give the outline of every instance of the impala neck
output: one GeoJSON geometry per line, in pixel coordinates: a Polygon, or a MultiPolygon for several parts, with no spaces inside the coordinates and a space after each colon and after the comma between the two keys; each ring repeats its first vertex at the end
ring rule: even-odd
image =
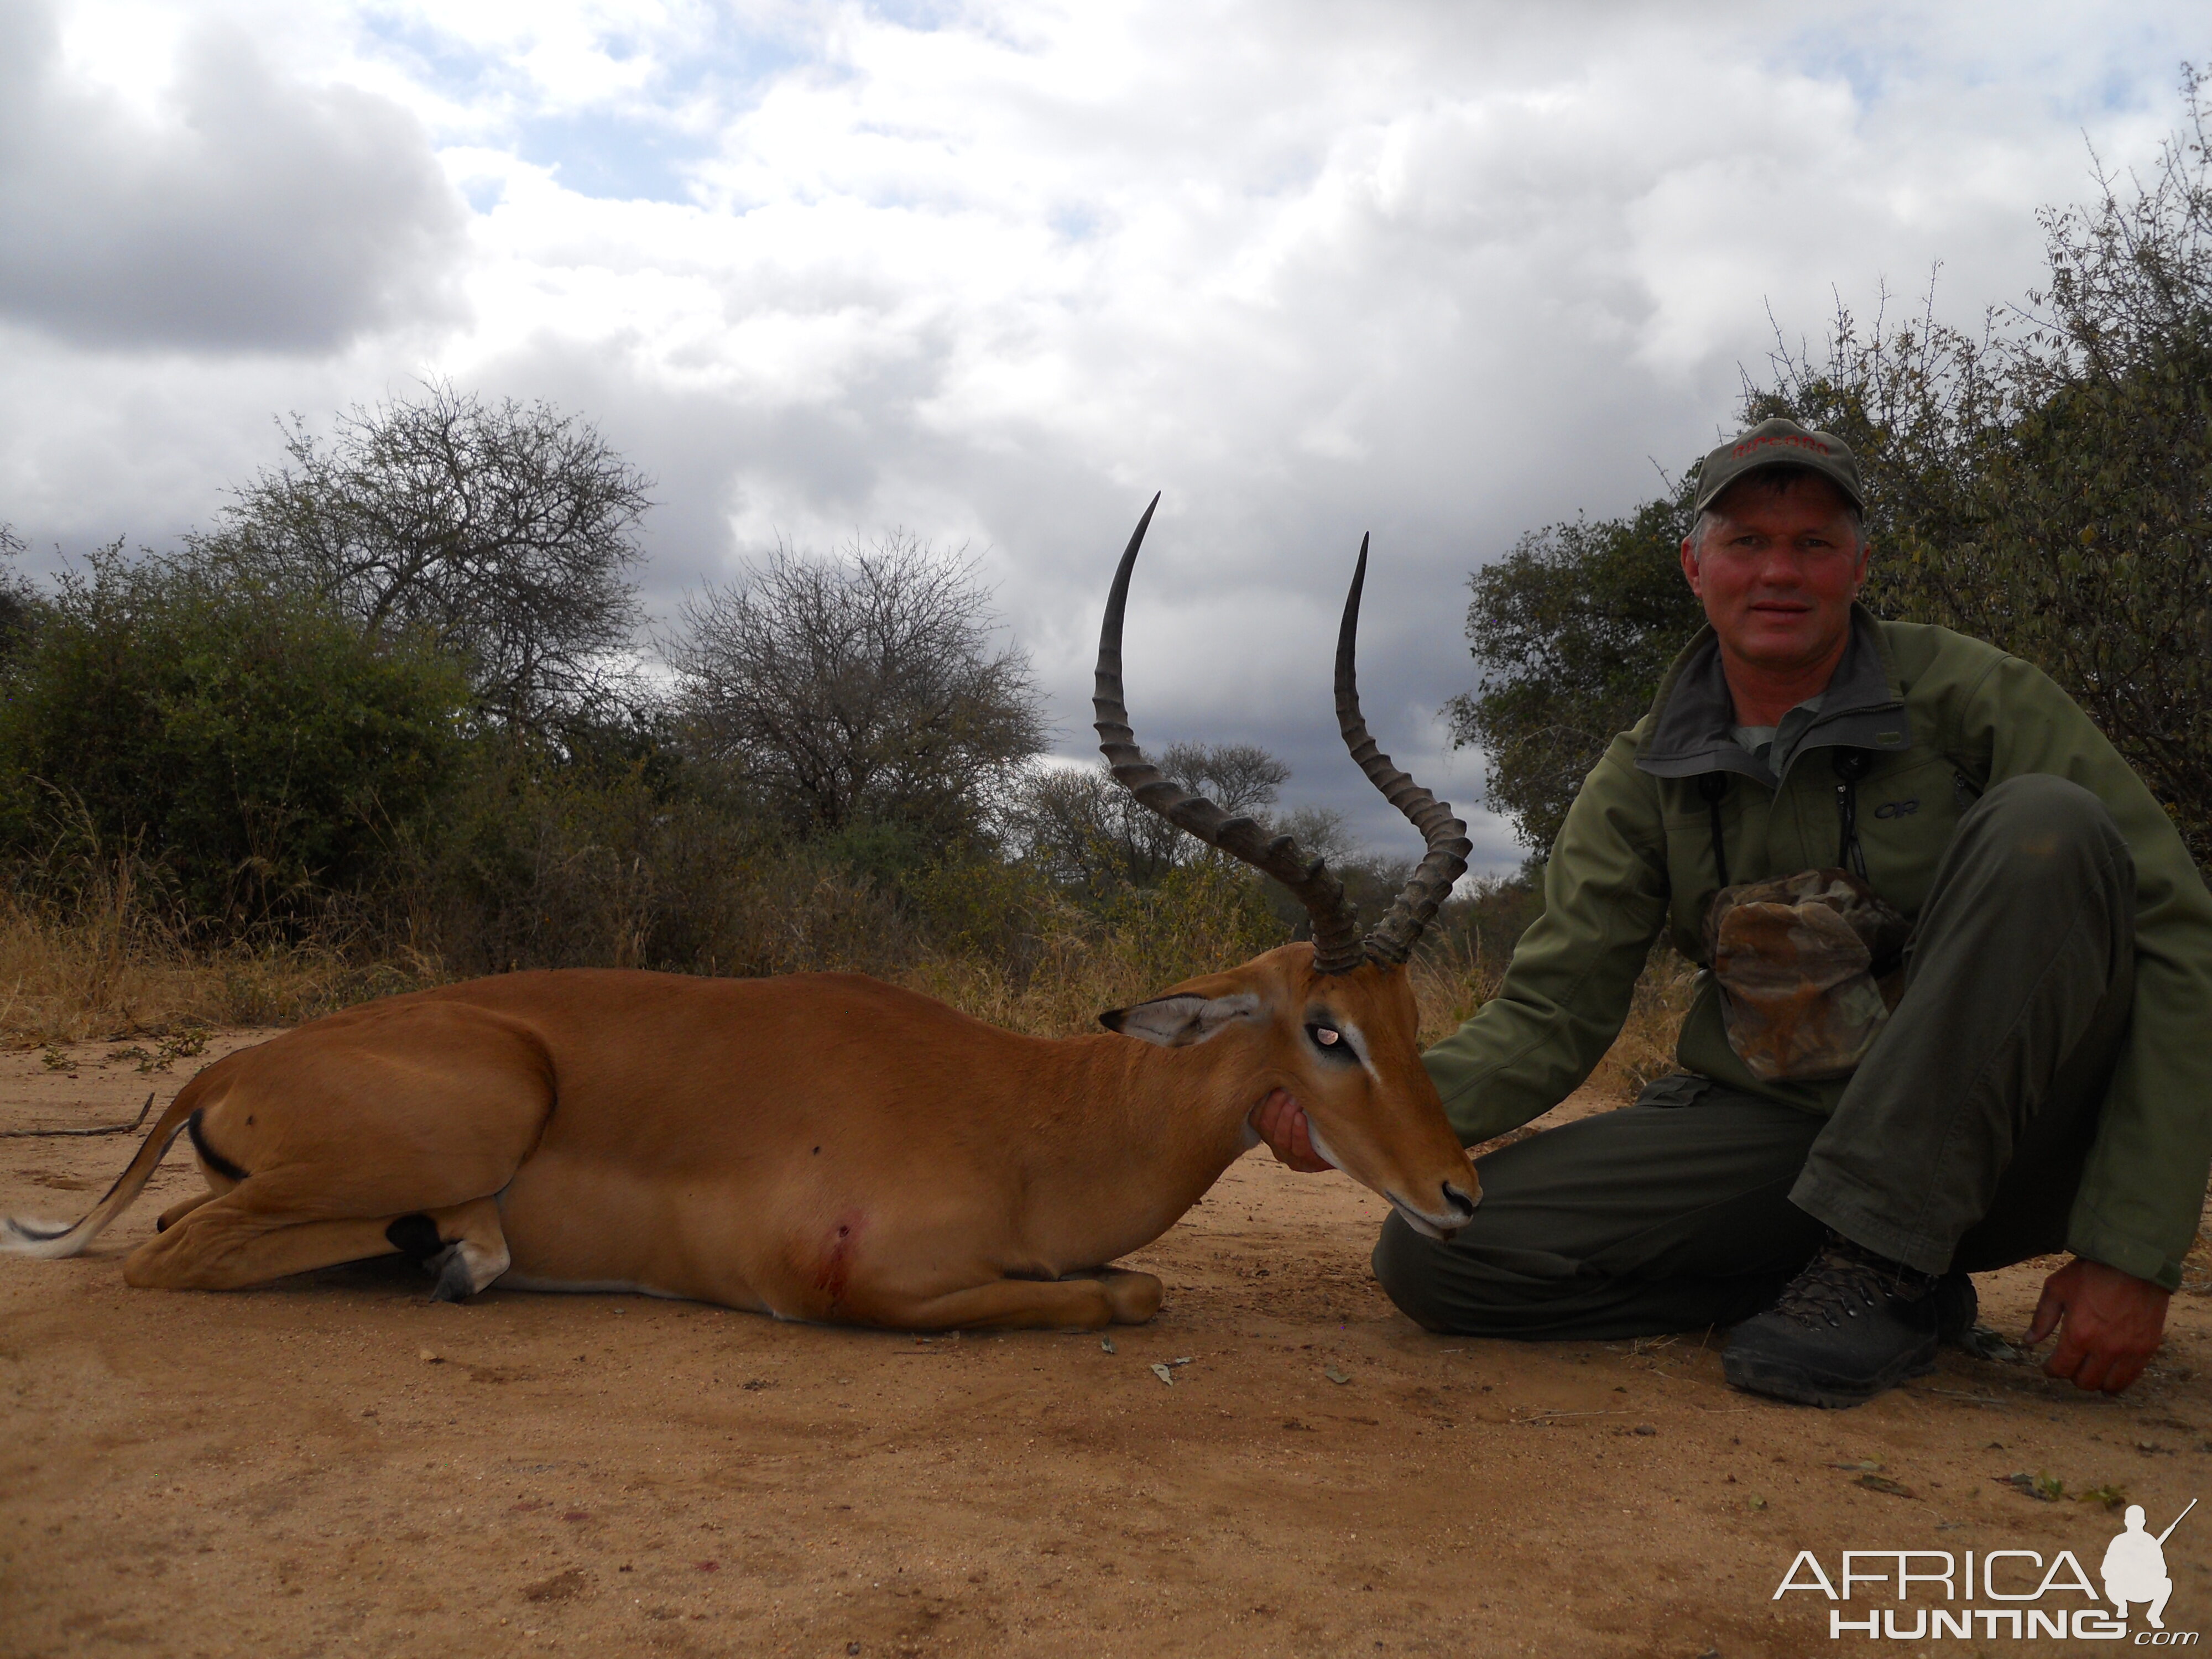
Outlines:
{"type": "Polygon", "coordinates": [[[1277,1082],[1255,1050],[1261,1034],[1232,1031],[1193,1047],[1165,1049],[1120,1036],[1083,1037],[1066,1042],[1068,1073],[1054,1111],[1036,1121],[1038,1143],[1027,1150],[1030,1186],[1024,1232],[1055,1272],[1099,1265],[1149,1243],[1189,1209],[1248,1146],[1244,1123],[1250,1109],[1277,1082]]]}

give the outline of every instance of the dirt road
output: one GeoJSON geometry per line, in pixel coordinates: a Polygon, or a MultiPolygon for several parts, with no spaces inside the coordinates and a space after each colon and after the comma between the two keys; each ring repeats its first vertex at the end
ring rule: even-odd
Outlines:
{"type": "MultiPolygon", "coordinates": [[[[422,1276],[393,1262],[331,1271],[262,1291],[216,1295],[127,1291],[116,1259],[198,1181],[182,1149],[94,1256],[59,1264],[0,1258],[0,1652],[11,1656],[668,1654],[752,1656],[1763,1655],[1898,1650],[1855,1635],[1838,1646],[1819,1593],[1772,1594],[1802,1549],[1837,1575],[1841,1550],[2072,1551],[2092,1574],[2121,1520],[2087,1491],[2145,1504],[2154,1531],[2212,1484],[2212,1297],[2177,1296],[2169,1346],[2123,1401],[2080,1395],[2032,1368],[1947,1353],[1938,1373],[1857,1411],[1829,1414],[1760,1402],[1725,1388],[1715,1349],[1697,1338],[1642,1343],[1516,1346],[1429,1337],[1390,1309],[1365,1268],[1382,1205],[1340,1176],[1300,1177],[1249,1158],[1138,1264],[1170,1286],[1155,1323],[1113,1334],[927,1340],[780,1325],[750,1315],[640,1298],[489,1293],[465,1308],[428,1304],[422,1276]],[[2015,1473],[2059,1483],[2062,1496],[2039,1499],[2002,1480],[2015,1473]]],[[[196,1062],[149,1075],[88,1043],[58,1070],[35,1053],[0,1056],[0,1130],[127,1121],[151,1087],[165,1103],[196,1062]]],[[[0,1211],[73,1217],[106,1188],[131,1140],[0,1139],[0,1211]]],[[[2212,1504],[2169,1542],[2170,1629],[2212,1631],[2212,1504]]],[[[2032,1265],[1980,1279],[1985,1321],[2017,1336],[2042,1274],[2032,1265]]],[[[2112,1651],[2116,1644],[2019,1641],[1905,1644],[1936,1654],[2112,1651]]]]}

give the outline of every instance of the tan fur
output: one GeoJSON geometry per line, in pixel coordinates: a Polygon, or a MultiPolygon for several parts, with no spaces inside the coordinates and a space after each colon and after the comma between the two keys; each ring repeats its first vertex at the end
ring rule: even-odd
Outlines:
{"type": "Polygon", "coordinates": [[[100,1207],[119,1213],[190,1111],[211,1154],[248,1172],[200,1201],[173,1206],[125,1266],[132,1285],[222,1289],[394,1249],[384,1231],[401,1217],[428,1215],[465,1294],[495,1266],[519,1285],[634,1288],[807,1320],[919,1328],[989,1326],[1095,1327],[1148,1319],[1160,1301],[1157,1279],[1103,1267],[1172,1225],[1246,1146],[1246,1115],[1274,1088],[1291,1091],[1346,1171],[1441,1229],[1463,1218],[1445,1184],[1472,1198],[1476,1181],[1417,1056],[1413,1000],[1402,967],[1317,976],[1301,944],[1161,994],[1257,997],[1258,1011],[1188,1046],[1161,1047],[1113,1033],[1048,1041],[997,1030],[922,996],[854,975],[732,981],[613,970],[518,973],[383,1000],[319,1020],[209,1066],[183,1091],[126,1172],[137,1185],[100,1207]],[[1362,1032],[1375,1072],[1316,1046],[1305,1028],[1318,1018],[1362,1032]]]}

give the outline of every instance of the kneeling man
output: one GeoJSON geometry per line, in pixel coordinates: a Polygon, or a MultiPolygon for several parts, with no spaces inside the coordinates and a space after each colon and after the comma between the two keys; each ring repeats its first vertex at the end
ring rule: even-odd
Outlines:
{"type": "MultiPolygon", "coordinates": [[[[1448,1243],[1423,1238],[1393,1217],[1373,1255],[1377,1277],[1398,1305],[1432,1331],[1504,1337],[1609,1339],[1734,1325],[1723,1365],[1735,1386],[1816,1406],[1851,1406],[1933,1366],[1936,1346],[1973,1322],[1972,1274],[2063,1249],[2074,1258],[2046,1279],[2030,1340],[2060,1333],[2045,1370],[2109,1393],[2128,1387],[2155,1350],[2204,1200],[2212,1125],[2212,898],[2160,803],[2071,700],[2029,664],[1942,628],[1879,621],[1856,602],[1870,556],[1856,460],[1833,436],[1771,419],[1706,457],[1681,565],[1710,621],[1668,670],[1644,719],[1614,741],[1583,785],[1544,869],[1545,913],[1518,943],[1498,994],[1425,1058],[1453,1123],[1470,1146],[1528,1123],[1582,1084],[1620,1029],[1647,953],[1662,936],[1705,969],[1670,1075],[1626,1107],[1516,1141],[1480,1161],[1483,1199],[1472,1223],[1448,1243]]],[[[1318,1169],[1295,1100],[1278,1093],[1255,1111],[1255,1127],[1292,1167],[1318,1169]]]]}

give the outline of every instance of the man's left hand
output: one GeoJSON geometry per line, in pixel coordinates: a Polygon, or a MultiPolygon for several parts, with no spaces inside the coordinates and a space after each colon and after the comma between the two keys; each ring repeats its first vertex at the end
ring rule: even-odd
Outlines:
{"type": "Polygon", "coordinates": [[[2032,1348],[2057,1329],[2061,1340],[2042,1367],[2047,1375],[2072,1380],[2079,1389],[2117,1394],[2134,1382],[2161,1342],[2170,1293],[2161,1287],[2106,1264],[2077,1257],[2047,1278],[2027,1338],[2032,1348]]]}

